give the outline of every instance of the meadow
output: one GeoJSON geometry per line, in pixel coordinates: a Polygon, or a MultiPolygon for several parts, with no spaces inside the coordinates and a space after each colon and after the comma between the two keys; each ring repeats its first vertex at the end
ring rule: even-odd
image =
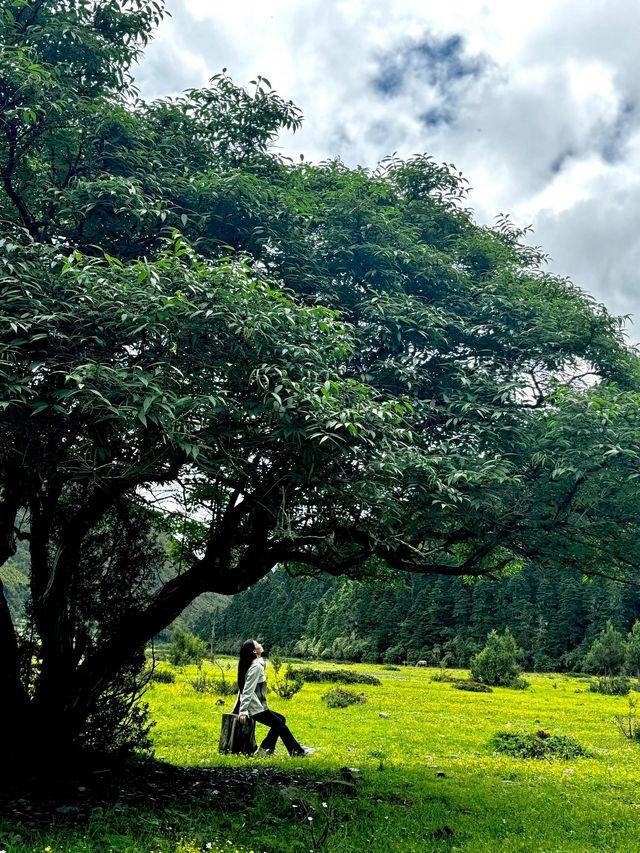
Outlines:
{"type": "MultiPolygon", "coordinates": [[[[316,788],[294,781],[289,784],[261,782],[239,807],[227,809],[195,795],[192,803],[158,813],[152,804],[93,815],[82,826],[67,826],[62,819],[41,830],[6,822],[0,825],[0,847],[8,853],[84,853],[88,851],[146,853],[200,853],[224,851],[282,853],[325,850],[335,853],[385,853],[389,851],[463,851],[469,853],[492,851],[637,851],[640,847],[640,742],[625,739],[615,725],[614,716],[628,712],[629,699],[589,693],[587,678],[536,674],[527,676],[531,686],[525,690],[494,688],[493,693],[471,693],[453,689],[450,683],[432,681],[436,670],[407,667],[391,670],[371,664],[348,667],[377,676],[382,686],[354,685],[350,688],[367,695],[367,704],[342,709],[328,708],[321,698],[332,684],[308,683],[289,701],[270,694],[270,706],[286,715],[297,738],[319,751],[306,759],[290,759],[280,744],[275,756],[266,760],[217,754],[222,712],[231,710],[232,698],[194,691],[195,666],[179,669],[174,684],[153,683],[146,696],[157,724],[152,731],[157,759],[191,767],[273,768],[273,772],[292,771],[298,780],[322,783],[316,788]],[[538,730],[575,737],[591,757],[567,760],[520,759],[496,754],[490,741],[498,731],[533,732],[538,730]]],[[[205,674],[213,678],[220,673],[205,663],[205,674]]],[[[330,670],[331,664],[312,664],[330,670]]],[[[258,738],[267,730],[258,726],[258,738]]]]}

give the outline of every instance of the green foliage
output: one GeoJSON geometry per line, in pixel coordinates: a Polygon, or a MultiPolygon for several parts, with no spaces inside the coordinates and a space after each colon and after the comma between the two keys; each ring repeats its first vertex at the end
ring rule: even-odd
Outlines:
{"type": "Polygon", "coordinates": [[[150,681],[170,684],[175,683],[176,678],[175,673],[168,669],[154,668],[149,674],[150,681]]]}
{"type": "Polygon", "coordinates": [[[197,664],[195,674],[191,677],[187,679],[187,683],[198,693],[205,694],[211,694],[219,696],[224,696],[235,695],[238,690],[237,682],[228,680],[224,677],[218,678],[214,677],[204,669],[203,662],[199,661],[197,664]]]}
{"type": "Polygon", "coordinates": [[[355,693],[354,691],[342,688],[333,688],[322,695],[322,700],[326,703],[329,708],[345,708],[354,705],[360,705],[365,704],[368,700],[365,693],[355,693]]]}
{"type": "Polygon", "coordinates": [[[238,691],[238,686],[235,679],[230,681],[229,680],[220,678],[211,680],[211,692],[221,696],[228,696],[235,695],[238,691]]]}
{"type": "Polygon", "coordinates": [[[283,683],[276,682],[272,689],[281,699],[290,699],[300,691],[303,686],[303,682],[289,679],[285,673],[285,677],[283,683]]]}
{"type": "Polygon", "coordinates": [[[140,756],[150,756],[153,750],[150,733],[155,723],[151,718],[148,705],[141,700],[149,677],[144,672],[145,665],[144,656],[139,654],[131,664],[119,672],[102,691],[97,701],[92,705],[85,725],[76,745],[85,751],[123,758],[136,754],[140,756]]]}
{"type": "MultiPolygon", "coordinates": [[[[582,574],[530,563],[514,576],[502,578],[499,583],[480,579],[470,584],[465,578],[402,574],[392,588],[322,575],[316,578],[291,577],[286,571],[274,571],[254,587],[232,598],[226,609],[216,611],[216,629],[219,646],[229,653],[236,653],[242,638],[256,631],[287,654],[316,659],[327,648],[335,661],[354,661],[366,646],[378,652],[373,660],[384,660],[388,648],[403,648],[403,661],[424,659],[433,664],[446,658],[448,667],[466,668],[491,631],[509,627],[523,653],[522,664],[527,671],[573,670],[584,671],[584,657],[593,638],[613,617],[619,625],[631,627],[640,603],[640,594],[636,587],[597,577],[587,582],[582,574]]],[[[201,636],[208,637],[208,626],[201,636]]]]}
{"type": "Polygon", "coordinates": [[[369,673],[354,670],[338,669],[317,669],[310,667],[296,667],[289,665],[287,670],[290,678],[294,678],[306,682],[327,682],[345,684],[365,684],[377,686],[381,684],[380,679],[369,673]]]}
{"type": "Polygon", "coordinates": [[[190,663],[201,663],[207,652],[207,647],[205,642],[200,638],[196,636],[177,629],[174,633],[169,654],[169,659],[174,666],[184,665],[190,663]]]}
{"type": "Polygon", "coordinates": [[[599,693],[604,695],[625,696],[629,694],[631,687],[630,679],[624,676],[606,675],[592,680],[589,684],[589,691],[595,693],[599,693]]]}
{"type": "Polygon", "coordinates": [[[606,675],[617,675],[622,672],[625,664],[626,651],[624,639],[620,632],[609,621],[604,629],[593,642],[585,658],[584,664],[586,671],[606,675]]]}
{"type": "MultiPolygon", "coordinates": [[[[392,581],[403,571],[465,576],[516,572],[527,555],[568,570],[597,571],[605,552],[613,574],[627,572],[636,539],[638,412],[638,360],[624,342],[620,322],[569,282],[543,271],[544,254],[526,244],[526,234],[503,218],[492,228],[477,225],[466,207],[467,185],[457,170],[426,155],[386,159],[374,170],[283,160],[272,147],[280,131],[297,129],[301,112],[260,77],[244,88],[220,73],[206,87],[146,105],[137,97],[130,71],[163,15],[162,4],[151,0],[59,3],[0,0],[2,105],[0,120],[0,219],[0,564],[14,554],[16,532],[30,538],[33,634],[42,651],[33,684],[21,680],[15,633],[1,599],[0,673],[5,706],[17,722],[36,693],[40,733],[63,719],[82,729],[91,702],[144,645],[203,592],[237,593],[266,576],[277,562],[296,571],[392,581]],[[130,561],[120,541],[120,514],[137,515],[137,545],[147,544],[148,560],[130,561]]],[[[379,661],[385,648],[401,655],[419,647],[394,641],[391,614],[380,592],[376,631],[359,639],[350,623],[326,645],[308,637],[318,656],[379,661]]]]}
{"type": "Polygon", "coordinates": [[[491,745],[496,752],[520,758],[541,759],[568,759],[582,757],[589,757],[589,753],[571,736],[555,734],[550,734],[543,730],[532,733],[500,732],[496,734],[492,740],[491,745]]]}
{"type": "Polygon", "coordinates": [[[441,682],[446,683],[451,683],[464,681],[464,679],[458,676],[453,675],[452,673],[448,671],[443,669],[439,669],[431,678],[432,681],[437,683],[441,682]]]}
{"type": "Polygon", "coordinates": [[[521,657],[521,651],[509,629],[505,629],[502,635],[495,631],[490,632],[485,646],[471,661],[470,673],[473,680],[489,685],[498,686],[510,686],[515,683],[522,671],[518,661],[521,657]]]}
{"type": "Polygon", "coordinates": [[[280,650],[275,646],[271,651],[269,655],[269,660],[273,669],[275,676],[278,676],[282,668],[284,662],[280,650]]]}
{"type": "Polygon", "coordinates": [[[640,727],[637,720],[637,700],[629,697],[628,709],[626,714],[619,714],[615,715],[614,719],[620,733],[629,740],[640,741],[640,727]]]}
{"type": "MultiPolygon", "coordinates": [[[[206,675],[203,670],[201,661],[197,661],[198,666],[195,676],[188,682],[195,691],[199,693],[203,693],[212,692],[213,688],[213,680],[206,675]]],[[[184,663],[188,663],[192,661],[185,660],[184,663]]]]}
{"type": "Polygon", "coordinates": [[[393,645],[386,649],[383,656],[383,661],[387,664],[395,664],[404,662],[406,659],[406,651],[404,647],[400,645],[393,645]]]}
{"type": "Polygon", "coordinates": [[[488,693],[493,692],[492,688],[483,683],[476,681],[462,679],[452,682],[452,687],[456,689],[471,692],[479,692],[488,693]]]}
{"type": "Polygon", "coordinates": [[[283,681],[280,680],[279,675],[283,665],[282,657],[277,649],[273,649],[270,655],[270,659],[274,673],[274,682],[271,686],[274,692],[281,698],[286,699],[290,699],[302,689],[303,685],[303,681],[291,676],[291,668],[287,665],[283,681]]]}
{"type": "Polygon", "coordinates": [[[640,620],[636,620],[627,636],[625,654],[625,671],[629,674],[640,678],[640,620]]]}

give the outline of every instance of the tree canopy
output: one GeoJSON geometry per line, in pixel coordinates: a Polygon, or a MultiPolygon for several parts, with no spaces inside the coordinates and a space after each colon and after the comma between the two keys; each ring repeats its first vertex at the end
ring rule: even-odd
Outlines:
{"type": "Polygon", "coordinates": [[[29,542],[32,617],[39,667],[23,667],[20,638],[0,595],[0,682],[12,713],[61,743],[74,739],[112,679],[147,641],[204,591],[230,593],[246,589],[279,563],[298,571],[392,578],[398,570],[462,575],[512,572],[526,560],[621,576],[636,568],[638,360],[624,342],[621,322],[570,282],[544,271],[544,255],[504,216],[491,228],[474,223],[462,173],[425,155],[384,161],[375,169],[351,168],[339,161],[293,163],[272,148],[280,130],[298,128],[302,114],[260,77],[245,89],[221,72],[204,88],[148,104],[138,98],[130,70],[163,13],[161,4],[144,0],[0,0],[3,43],[0,91],[0,219],[0,562],[10,558],[20,537],[29,542]],[[164,571],[144,570],[145,541],[166,543],[164,571]],[[138,535],[136,566],[118,559],[120,530],[138,535]],[[121,603],[113,610],[86,606],[91,595],[121,603]]]}

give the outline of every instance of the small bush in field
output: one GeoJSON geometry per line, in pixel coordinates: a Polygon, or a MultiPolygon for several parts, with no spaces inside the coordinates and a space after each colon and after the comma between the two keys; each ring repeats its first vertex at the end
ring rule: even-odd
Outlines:
{"type": "Polygon", "coordinates": [[[401,667],[396,665],[390,664],[386,664],[381,667],[383,670],[390,671],[400,671],[401,667]]]}
{"type": "Polygon", "coordinates": [[[465,681],[465,679],[455,676],[447,670],[441,670],[435,674],[431,678],[431,682],[442,683],[455,683],[465,681]]]}
{"type": "Polygon", "coordinates": [[[587,672],[608,676],[620,675],[624,670],[627,647],[623,636],[616,630],[610,620],[606,626],[594,640],[584,660],[584,665],[587,672]]]}
{"type": "Polygon", "coordinates": [[[638,700],[629,698],[628,711],[625,715],[616,715],[614,719],[621,734],[628,739],[638,741],[640,740],[640,727],[637,720],[637,704],[638,700]]]}
{"type": "Polygon", "coordinates": [[[288,679],[311,682],[324,682],[348,684],[358,684],[381,685],[381,681],[376,677],[367,673],[344,669],[338,669],[322,670],[309,667],[303,667],[295,668],[290,665],[287,669],[287,673],[288,679]]]}
{"type": "Polygon", "coordinates": [[[199,693],[203,693],[210,692],[212,684],[212,680],[207,677],[206,673],[204,673],[201,666],[199,666],[196,674],[193,679],[188,679],[188,683],[192,686],[195,691],[199,693]]]}
{"type": "Polygon", "coordinates": [[[621,696],[625,696],[629,694],[631,687],[630,680],[624,676],[613,676],[602,676],[591,681],[589,685],[589,691],[605,695],[621,696]]]}
{"type": "Polygon", "coordinates": [[[343,708],[355,705],[361,705],[367,702],[367,696],[363,693],[356,693],[350,690],[339,688],[333,688],[322,696],[322,700],[326,703],[329,708],[343,708]]]}
{"type": "Polygon", "coordinates": [[[220,696],[235,695],[238,691],[237,683],[235,680],[231,681],[227,681],[226,679],[213,679],[211,682],[211,692],[220,696]]]}
{"type": "Polygon", "coordinates": [[[468,680],[460,680],[452,683],[452,688],[470,692],[477,692],[492,693],[493,689],[487,685],[483,684],[484,683],[468,680]]]}
{"type": "Polygon", "coordinates": [[[186,681],[197,693],[210,693],[216,695],[223,696],[232,695],[237,693],[237,685],[236,681],[230,681],[225,678],[215,679],[208,676],[203,670],[202,665],[199,664],[195,677],[186,681]]]}
{"type": "Polygon", "coordinates": [[[175,675],[172,671],[164,669],[153,669],[150,674],[150,680],[156,682],[161,683],[165,683],[170,684],[175,683],[176,679],[175,675]]]}
{"type": "Polygon", "coordinates": [[[498,732],[490,742],[496,752],[515,757],[537,759],[568,759],[580,757],[589,757],[589,753],[571,736],[557,735],[540,730],[532,733],[498,732]]]}
{"type": "Polygon", "coordinates": [[[270,659],[274,672],[274,683],[272,683],[271,688],[279,697],[288,700],[298,693],[303,688],[303,681],[291,677],[291,667],[287,665],[283,681],[279,677],[283,664],[282,657],[278,649],[274,649],[270,655],[270,659]]]}
{"type": "Polygon", "coordinates": [[[522,653],[508,628],[501,636],[495,629],[488,634],[486,646],[471,660],[470,671],[471,679],[492,686],[511,686],[518,678],[522,670],[519,663],[522,653]]]}

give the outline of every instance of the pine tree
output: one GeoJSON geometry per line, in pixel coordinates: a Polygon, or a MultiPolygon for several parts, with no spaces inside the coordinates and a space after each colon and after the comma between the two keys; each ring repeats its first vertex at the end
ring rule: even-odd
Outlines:
{"type": "Polygon", "coordinates": [[[625,663],[626,647],[623,637],[610,620],[604,629],[593,642],[585,659],[585,668],[590,672],[606,675],[616,675],[621,673],[625,663]]]}
{"type": "Polygon", "coordinates": [[[627,636],[625,663],[625,668],[627,673],[635,677],[640,678],[640,621],[636,621],[627,636]]]}

